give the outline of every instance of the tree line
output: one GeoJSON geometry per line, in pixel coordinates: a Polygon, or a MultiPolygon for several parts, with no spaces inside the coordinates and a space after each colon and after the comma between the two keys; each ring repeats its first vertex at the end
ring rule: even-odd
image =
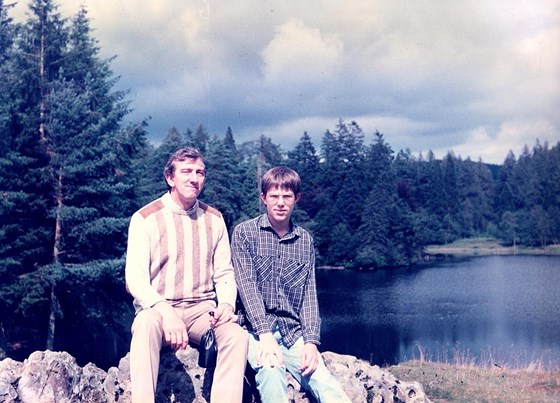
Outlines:
{"type": "Polygon", "coordinates": [[[117,80],[110,68],[111,59],[101,59],[85,7],[69,19],[63,19],[54,0],[30,0],[27,21],[16,24],[10,16],[11,6],[0,0],[0,279],[0,352],[10,341],[28,338],[31,345],[43,339],[49,347],[55,346],[55,326],[68,326],[69,317],[107,327],[106,337],[111,339],[112,329],[124,327],[115,317],[104,314],[116,299],[128,304],[123,287],[123,266],[128,223],[133,211],[167,191],[162,172],[168,156],[178,148],[192,145],[204,152],[208,175],[201,199],[222,211],[228,228],[263,211],[258,198],[258,180],[268,167],[285,164],[298,171],[302,179],[302,197],[293,218],[314,235],[319,265],[353,268],[374,268],[408,265],[421,261],[426,245],[449,243],[460,238],[489,235],[508,245],[545,246],[560,240],[560,144],[537,143],[530,150],[527,145],[520,156],[509,153],[501,166],[457,157],[451,152],[437,160],[432,152],[414,157],[407,149],[395,153],[381,132],[365,134],[357,122],[338,121],[325,132],[318,148],[305,132],[295,147],[287,151],[264,135],[256,135],[254,140],[236,144],[233,129],[211,135],[203,125],[181,131],[172,127],[158,146],[148,140],[148,122],[122,123],[130,111],[126,93],[114,90],[117,80]]]}

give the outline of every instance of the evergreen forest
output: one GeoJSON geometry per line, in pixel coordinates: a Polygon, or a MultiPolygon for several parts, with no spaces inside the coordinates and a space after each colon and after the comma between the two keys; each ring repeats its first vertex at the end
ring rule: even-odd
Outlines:
{"type": "Polygon", "coordinates": [[[118,79],[111,70],[111,59],[101,59],[85,6],[72,18],[63,19],[54,0],[29,0],[27,21],[16,24],[10,16],[12,6],[0,0],[0,359],[7,355],[19,359],[38,349],[64,349],[79,358],[107,367],[126,352],[132,317],[131,299],[124,289],[124,264],[129,217],[139,208],[167,191],[162,172],[168,156],[178,148],[193,145],[204,153],[208,179],[200,199],[221,210],[230,232],[237,223],[263,212],[259,200],[259,176],[274,165],[286,165],[298,171],[302,179],[302,196],[293,219],[313,234],[319,266],[340,266],[350,269],[372,269],[411,265],[423,261],[423,253],[427,245],[442,245],[461,238],[492,236],[504,244],[541,247],[560,242],[560,143],[527,145],[520,156],[510,152],[499,166],[448,154],[439,160],[432,154],[413,156],[409,150],[394,151],[382,132],[365,133],[357,122],[340,119],[327,129],[318,145],[304,132],[295,148],[288,150],[257,133],[252,141],[237,143],[233,128],[225,127],[223,133],[210,133],[203,125],[178,129],[172,126],[157,146],[148,139],[148,121],[124,123],[130,111],[126,92],[114,90],[118,79]]]}

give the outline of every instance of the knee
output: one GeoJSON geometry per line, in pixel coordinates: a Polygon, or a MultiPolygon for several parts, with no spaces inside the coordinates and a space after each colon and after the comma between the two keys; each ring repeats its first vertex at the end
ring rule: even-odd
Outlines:
{"type": "Polygon", "coordinates": [[[152,309],[146,309],[141,311],[135,316],[132,327],[132,331],[133,337],[136,336],[142,335],[160,337],[161,339],[162,333],[162,319],[160,314],[156,311],[152,309]]]}
{"type": "Polygon", "coordinates": [[[278,379],[285,380],[287,375],[287,374],[286,370],[282,367],[278,365],[274,366],[270,366],[266,365],[266,366],[259,367],[256,371],[261,377],[268,379],[278,379]]]}
{"type": "Polygon", "coordinates": [[[287,387],[287,373],[285,369],[279,366],[269,367],[271,366],[262,366],[264,367],[254,368],[255,372],[255,380],[259,389],[261,390],[267,390],[270,394],[273,390],[280,391],[284,391],[287,387]]]}
{"type": "Polygon", "coordinates": [[[240,346],[246,349],[248,345],[248,335],[246,331],[238,325],[233,323],[229,323],[218,327],[220,335],[217,332],[217,338],[219,338],[219,344],[240,346]]]}

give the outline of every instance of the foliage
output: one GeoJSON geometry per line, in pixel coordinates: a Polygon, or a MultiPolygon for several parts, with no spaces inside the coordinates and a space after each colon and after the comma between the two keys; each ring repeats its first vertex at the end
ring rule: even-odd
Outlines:
{"type": "Polygon", "coordinates": [[[44,266],[34,272],[19,277],[0,289],[0,315],[8,339],[18,341],[19,349],[12,354],[16,357],[26,358],[29,353],[37,349],[44,349],[49,317],[53,314],[56,319],[56,333],[54,348],[69,351],[84,365],[92,359],[101,367],[106,367],[128,351],[129,337],[129,329],[133,314],[131,303],[132,299],[124,292],[124,259],[116,260],[94,261],[84,265],[63,265],[59,263],[44,266]]]}

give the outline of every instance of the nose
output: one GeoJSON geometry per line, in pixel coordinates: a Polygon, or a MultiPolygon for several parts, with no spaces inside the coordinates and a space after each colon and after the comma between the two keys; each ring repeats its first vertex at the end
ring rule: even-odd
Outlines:
{"type": "Polygon", "coordinates": [[[198,177],[197,173],[193,171],[188,174],[188,180],[191,182],[196,182],[198,181],[198,177]]]}

